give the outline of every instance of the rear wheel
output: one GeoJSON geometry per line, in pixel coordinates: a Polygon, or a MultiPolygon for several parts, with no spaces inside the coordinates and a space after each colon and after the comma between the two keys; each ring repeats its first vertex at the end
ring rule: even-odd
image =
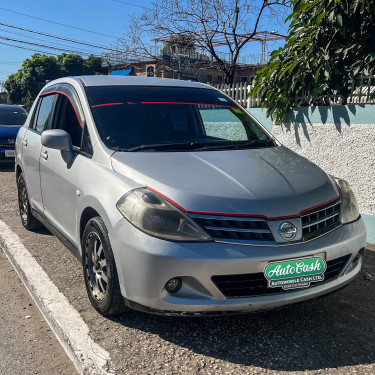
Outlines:
{"type": "Polygon", "coordinates": [[[22,224],[26,229],[31,230],[38,229],[43,225],[32,215],[25,180],[22,172],[20,174],[17,181],[18,195],[19,212],[22,224]]]}
{"type": "Polygon", "coordinates": [[[103,315],[122,314],[126,309],[125,303],[120,291],[116,266],[106,227],[102,219],[98,216],[89,220],[85,228],[82,239],[82,256],[83,270],[87,292],[90,300],[94,308],[103,315]]]}

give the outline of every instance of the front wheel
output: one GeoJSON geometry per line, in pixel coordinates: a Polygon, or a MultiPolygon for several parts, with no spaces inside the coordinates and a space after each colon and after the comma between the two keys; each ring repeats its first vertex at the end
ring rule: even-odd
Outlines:
{"type": "Polygon", "coordinates": [[[86,288],[91,303],[96,310],[103,315],[110,315],[123,313],[126,309],[125,303],[121,294],[115,262],[106,227],[100,216],[90,219],[85,228],[82,239],[82,256],[83,270],[86,288]]]}

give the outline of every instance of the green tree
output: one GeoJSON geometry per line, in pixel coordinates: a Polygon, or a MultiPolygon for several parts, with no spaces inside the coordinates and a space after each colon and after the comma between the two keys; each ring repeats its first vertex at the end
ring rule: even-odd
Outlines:
{"type": "Polygon", "coordinates": [[[31,58],[23,60],[22,67],[15,73],[10,75],[6,81],[4,86],[8,92],[7,97],[7,102],[11,104],[22,104],[30,106],[41,89],[47,81],[66,76],[97,74],[107,74],[107,69],[101,67],[101,58],[95,57],[91,55],[84,59],[80,55],[72,54],[62,54],[56,57],[38,54],[33,54],[31,58]]]}
{"type": "Polygon", "coordinates": [[[84,60],[83,67],[83,71],[85,75],[104,75],[108,74],[108,68],[106,67],[102,67],[102,58],[91,55],[90,55],[84,60]]]}
{"type": "Polygon", "coordinates": [[[355,87],[359,86],[361,76],[370,74],[375,66],[375,36],[373,29],[375,22],[375,5],[374,0],[292,0],[293,12],[286,20],[291,20],[286,45],[278,50],[272,53],[269,65],[258,70],[254,83],[253,96],[260,95],[262,107],[267,108],[267,116],[271,114],[274,121],[279,124],[294,105],[300,106],[308,103],[302,99],[296,101],[296,98],[307,94],[311,95],[313,100],[323,95],[341,95],[345,104],[353,81],[355,87]]]}
{"type": "Polygon", "coordinates": [[[22,67],[15,73],[10,75],[6,81],[4,86],[8,92],[7,101],[12,104],[20,104],[31,105],[36,96],[47,80],[52,80],[62,76],[61,70],[55,57],[45,55],[35,54],[29,59],[25,59],[22,64],[22,67]]]}
{"type": "Polygon", "coordinates": [[[64,53],[58,56],[57,57],[57,61],[62,73],[66,76],[70,76],[70,75],[74,76],[83,74],[84,68],[83,69],[84,64],[84,60],[82,56],[75,54],[68,54],[64,53]]]}

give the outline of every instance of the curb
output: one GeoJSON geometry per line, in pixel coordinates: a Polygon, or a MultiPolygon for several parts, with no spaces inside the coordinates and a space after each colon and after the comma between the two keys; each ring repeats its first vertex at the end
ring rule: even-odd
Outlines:
{"type": "Polygon", "coordinates": [[[93,341],[89,334],[89,328],[78,313],[53,283],[45,272],[21,242],[20,238],[0,219],[0,244],[2,249],[24,284],[29,293],[32,297],[67,354],[75,366],[79,374],[102,375],[113,375],[114,373],[109,369],[110,359],[109,353],[93,341]]]}

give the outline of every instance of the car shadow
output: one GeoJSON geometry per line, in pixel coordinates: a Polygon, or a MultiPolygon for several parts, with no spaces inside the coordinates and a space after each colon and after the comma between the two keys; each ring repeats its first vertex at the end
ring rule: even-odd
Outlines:
{"type": "Polygon", "coordinates": [[[375,251],[367,251],[364,267],[356,280],[345,289],[326,297],[284,309],[255,314],[230,316],[191,318],[158,316],[132,311],[118,317],[110,317],[114,322],[149,333],[156,334],[167,341],[188,349],[196,353],[233,363],[270,369],[278,371],[295,371],[314,370],[347,366],[371,364],[375,362],[375,316],[374,312],[375,290],[375,251]]]}
{"type": "Polygon", "coordinates": [[[14,163],[12,164],[0,164],[0,172],[13,172],[15,171],[15,167],[14,163]]]}
{"type": "Polygon", "coordinates": [[[42,227],[37,229],[33,229],[33,232],[41,235],[50,236],[54,236],[54,234],[49,231],[46,227],[42,226],[42,227]]]}

